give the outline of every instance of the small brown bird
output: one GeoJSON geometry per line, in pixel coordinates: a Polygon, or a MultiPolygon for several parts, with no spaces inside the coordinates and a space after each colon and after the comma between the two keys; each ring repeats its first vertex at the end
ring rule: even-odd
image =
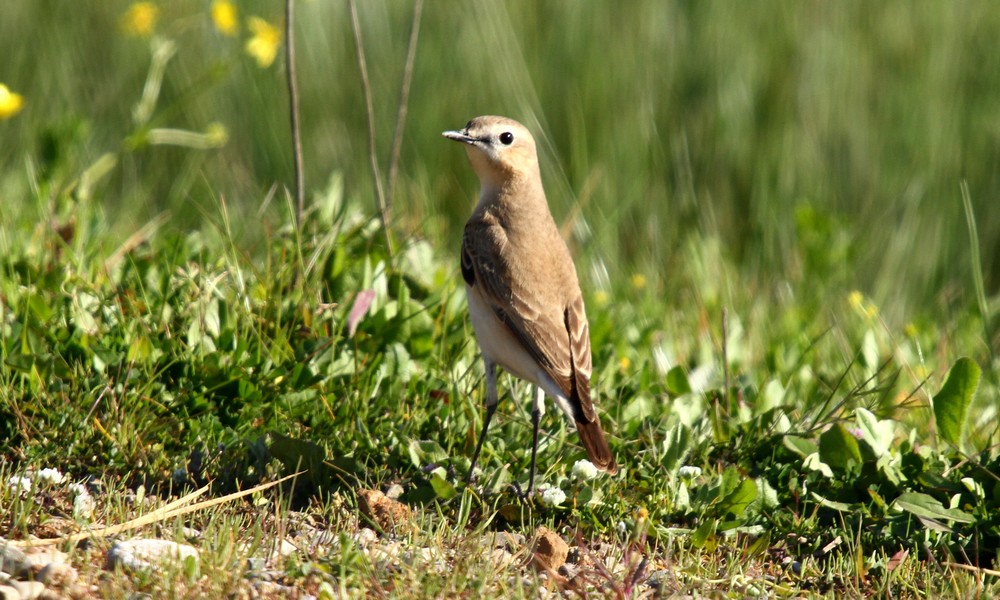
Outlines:
{"type": "Polygon", "coordinates": [[[574,423],[592,464],[611,475],[618,472],[589,392],[592,364],[588,324],[574,263],[550,213],[542,185],[535,143],[528,130],[518,122],[499,116],[481,116],[470,121],[463,130],[443,132],[444,137],[464,143],[471,164],[481,182],[479,201],[464,229],[460,266],[465,282],[471,319],[484,360],[487,387],[486,414],[466,482],[471,479],[490,422],[498,403],[496,365],[536,386],[532,412],[533,440],[528,495],[533,490],[540,417],[544,412],[544,394],[550,395],[574,423]]]}

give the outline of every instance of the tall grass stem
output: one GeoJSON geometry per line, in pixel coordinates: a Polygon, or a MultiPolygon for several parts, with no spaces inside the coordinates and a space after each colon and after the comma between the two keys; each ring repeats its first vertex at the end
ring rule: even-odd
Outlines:
{"type": "Polygon", "coordinates": [[[305,209],[304,172],[301,142],[301,136],[298,93],[296,77],[295,47],[294,38],[294,0],[286,0],[285,9],[286,15],[285,24],[287,79],[289,102],[290,125],[292,138],[294,171],[295,182],[294,183],[296,203],[296,227],[301,228],[305,209]]]}
{"type": "Polygon", "coordinates": [[[409,96],[411,85],[413,68],[419,36],[423,5],[423,0],[416,0],[414,5],[413,16],[402,82],[395,130],[390,158],[386,199],[390,210],[393,202],[395,187],[398,171],[399,160],[409,103],[409,96]]]}
{"type": "Polygon", "coordinates": [[[366,109],[369,147],[369,159],[374,182],[376,197],[376,207],[380,217],[388,253],[391,257],[394,252],[389,227],[391,219],[390,207],[387,203],[377,158],[375,118],[370,82],[362,39],[356,4],[353,0],[348,0],[353,34],[366,109]]]}

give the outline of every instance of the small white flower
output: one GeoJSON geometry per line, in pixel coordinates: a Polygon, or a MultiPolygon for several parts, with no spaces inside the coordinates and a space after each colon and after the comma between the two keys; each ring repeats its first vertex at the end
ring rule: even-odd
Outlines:
{"type": "Polygon", "coordinates": [[[80,483],[71,483],[68,487],[70,492],[74,497],[83,495],[85,496],[89,495],[89,491],[85,485],[80,483]]]}
{"type": "Polygon", "coordinates": [[[36,474],[36,482],[43,485],[47,484],[56,485],[63,483],[65,477],[58,469],[50,468],[43,468],[36,474]]]}
{"type": "Polygon", "coordinates": [[[16,475],[9,478],[7,482],[7,486],[13,489],[17,493],[22,496],[25,496],[31,492],[32,486],[31,480],[28,477],[16,475]]]}
{"type": "Polygon", "coordinates": [[[688,466],[686,465],[679,468],[679,474],[681,478],[688,479],[693,479],[702,476],[702,469],[696,466],[688,466]]]}
{"type": "Polygon", "coordinates": [[[547,487],[543,489],[540,488],[542,504],[552,507],[561,505],[566,499],[566,495],[559,487],[547,487]]]}
{"type": "Polygon", "coordinates": [[[73,517],[78,520],[88,520],[92,518],[95,505],[93,497],[84,491],[85,492],[76,496],[73,503],[73,517]]]}
{"type": "Polygon", "coordinates": [[[588,481],[593,479],[597,476],[598,472],[597,468],[589,460],[584,459],[574,462],[571,473],[574,478],[581,481],[588,481]]]}

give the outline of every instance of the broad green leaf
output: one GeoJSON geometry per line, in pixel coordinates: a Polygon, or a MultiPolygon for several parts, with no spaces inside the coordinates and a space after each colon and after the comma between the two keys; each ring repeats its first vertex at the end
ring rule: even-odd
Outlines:
{"type": "Polygon", "coordinates": [[[757,499],[762,507],[768,509],[773,509],[780,506],[780,500],[777,492],[764,477],[757,479],[757,499]]]}
{"type": "Polygon", "coordinates": [[[844,469],[853,463],[860,465],[862,461],[860,450],[856,439],[842,424],[837,423],[820,436],[819,445],[819,452],[822,462],[835,469],[844,469]]]}
{"type": "Polygon", "coordinates": [[[977,363],[966,357],[962,357],[955,362],[949,371],[944,384],[939,392],[933,397],[933,407],[939,435],[946,441],[955,446],[959,446],[962,438],[968,408],[978,386],[981,370],[977,363]]]}
{"type": "Polygon", "coordinates": [[[952,521],[960,523],[973,523],[975,520],[973,516],[959,509],[946,508],[932,496],[921,493],[905,493],[898,497],[893,504],[896,508],[903,510],[921,518],[939,521],[952,521]]]}
{"type": "Polygon", "coordinates": [[[53,316],[53,310],[49,305],[45,298],[38,294],[31,294],[28,298],[28,305],[32,313],[35,315],[39,322],[46,322],[53,316]]]}
{"type": "Polygon", "coordinates": [[[132,340],[129,346],[127,354],[127,361],[134,363],[147,363],[152,356],[153,348],[150,339],[145,335],[140,334],[132,340]]]}
{"type": "Polygon", "coordinates": [[[691,435],[689,428],[678,422],[667,434],[662,444],[663,445],[664,455],[661,464],[664,469],[669,472],[674,472],[680,465],[690,450],[691,435]]]}
{"type": "Polygon", "coordinates": [[[714,442],[721,445],[728,443],[730,439],[732,423],[725,413],[720,401],[713,401],[709,407],[708,414],[712,429],[714,442]]]}
{"type": "Polygon", "coordinates": [[[726,497],[739,488],[745,482],[745,475],[738,469],[734,466],[730,466],[720,475],[718,481],[719,497],[726,497]]]}
{"type": "Polygon", "coordinates": [[[706,548],[711,549],[714,543],[710,544],[714,539],[718,525],[718,521],[714,519],[703,521],[691,535],[691,543],[696,548],[706,548]]]}
{"type": "Polygon", "coordinates": [[[730,493],[720,502],[719,507],[724,513],[732,514],[735,518],[741,516],[745,511],[748,505],[756,499],[757,495],[757,484],[751,479],[744,479],[737,488],[730,493]]]}
{"type": "Polygon", "coordinates": [[[204,304],[204,310],[203,314],[204,328],[205,332],[213,338],[213,340],[219,336],[221,326],[220,307],[220,303],[218,298],[212,298],[204,304]]]}
{"type": "Polygon", "coordinates": [[[672,399],[668,405],[668,410],[678,418],[687,427],[692,428],[703,422],[709,409],[703,394],[697,394],[691,393],[672,399]]]}
{"type": "Polygon", "coordinates": [[[690,393],[692,390],[686,374],[683,368],[679,366],[675,366],[669,370],[666,376],[666,385],[668,390],[672,396],[679,396],[690,393]]]}
{"type": "Polygon", "coordinates": [[[784,447],[801,457],[805,458],[810,455],[816,453],[818,449],[817,445],[811,440],[795,435],[785,435],[782,440],[784,447]]]}
{"type": "Polygon", "coordinates": [[[430,483],[436,495],[439,499],[447,501],[456,496],[458,492],[455,487],[442,476],[439,472],[436,471],[431,474],[430,483]]]}
{"type": "Polygon", "coordinates": [[[622,411],[622,420],[624,425],[637,424],[654,414],[656,406],[652,398],[644,394],[640,394],[627,404],[622,411]]]}
{"type": "Polygon", "coordinates": [[[855,411],[856,422],[861,433],[862,438],[872,450],[877,458],[889,453],[895,432],[895,423],[890,420],[878,420],[874,414],[859,406],[855,411]]]}
{"type": "Polygon", "coordinates": [[[815,452],[805,457],[803,461],[803,467],[810,470],[821,472],[826,478],[833,478],[833,472],[829,465],[823,462],[820,458],[819,452],[815,452]]]}
{"type": "Polygon", "coordinates": [[[769,531],[765,531],[762,535],[756,536],[744,552],[744,555],[749,559],[757,558],[758,559],[765,556],[771,546],[771,535],[769,531]]]}
{"type": "Polygon", "coordinates": [[[850,512],[856,508],[849,504],[841,502],[829,500],[811,491],[810,495],[822,506],[841,512],[850,512]]]}
{"type": "Polygon", "coordinates": [[[448,455],[436,441],[430,440],[411,440],[408,445],[408,451],[413,467],[422,468],[430,464],[441,462],[447,459],[448,455]]]}
{"type": "Polygon", "coordinates": [[[674,502],[676,508],[685,511],[690,510],[691,507],[689,490],[686,482],[681,481],[678,488],[674,502]]]}
{"type": "Polygon", "coordinates": [[[757,404],[755,408],[758,413],[762,413],[782,405],[785,395],[785,390],[781,383],[776,379],[772,379],[765,384],[758,398],[757,404]]]}

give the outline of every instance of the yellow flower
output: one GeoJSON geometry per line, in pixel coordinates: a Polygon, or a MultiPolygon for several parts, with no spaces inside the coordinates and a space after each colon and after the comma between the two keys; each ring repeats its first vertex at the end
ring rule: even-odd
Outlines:
{"type": "Polygon", "coordinates": [[[249,17],[249,27],[253,34],[251,38],[246,44],[245,51],[256,60],[259,67],[266,68],[273,63],[282,40],[282,34],[281,30],[260,17],[249,17]]]}
{"type": "Polygon", "coordinates": [[[624,373],[628,371],[631,365],[631,361],[629,357],[624,356],[619,359],[619,372],[624,373]]]}
{"type": "Polygon", "coordinates": [[[610,300],[609,295],[606,291],[602,290],[598,290],[594,295],[594,300],[595,304],[599,307],[606,307],[610,300]]]}
{"type": "Polygon", "coordinates": [[[631,281],[632,287],[638,290],[645,288],[647,281],[645,276],[641,274],[636,274],[632,276],[631,281]]]}
{"type": "Polygon", "coordinates": [[[856,310],[864,316],[868,318],[875,318],[878,314],[878,307],[873,303],[867,302],[862,292],[855,290],[848,294],[848,302],[852,308],[856,310]]]}
{"type": "Polygon", "coordinates": [[[206,130],[205,135],[209,144],[213,147],[219,147],[224,145],[228,140],[228,132],[226,128],[223,124],[216,122],[212,122],[206,130]]]}
{"type": "Polygon", "coordinates": [[[24,101],[23,97],[19,94],[11,92],[6,85],[0,83],[0,119],[7,119],[13,117],[22,109],[24,101]]]}
{"type": "Polygon", "coordinates": [[[216,0],[212,3],[211,10],[211,16],[216,29],[225,36],[234,36],[238,30],[237,10],[235,4],[229,0],[216,0]]]}
{"type": "Polygon", "coordinates": [[[123,30],[129,34],[144,37],[148,37],[152,34],[155,27],[159,9],[154,3],[144,1],[142,2],[134,2],[122,16],[120,21],[120,25],[123,30]]]}
{"type": "Polygon", "coordinates": [[[851,306],[856,309],[861,309],[864,301],[864,296],[859,290],[855,290],[850,292],[848,296],[848,301],[851,306]]]}
{"type": "Polygon", "coordinates": [[[907,336],[911,338],[916,338],[918,334],[918,329],[916,325],[912,322],[906,324],[904,330],[907,336]]]}

